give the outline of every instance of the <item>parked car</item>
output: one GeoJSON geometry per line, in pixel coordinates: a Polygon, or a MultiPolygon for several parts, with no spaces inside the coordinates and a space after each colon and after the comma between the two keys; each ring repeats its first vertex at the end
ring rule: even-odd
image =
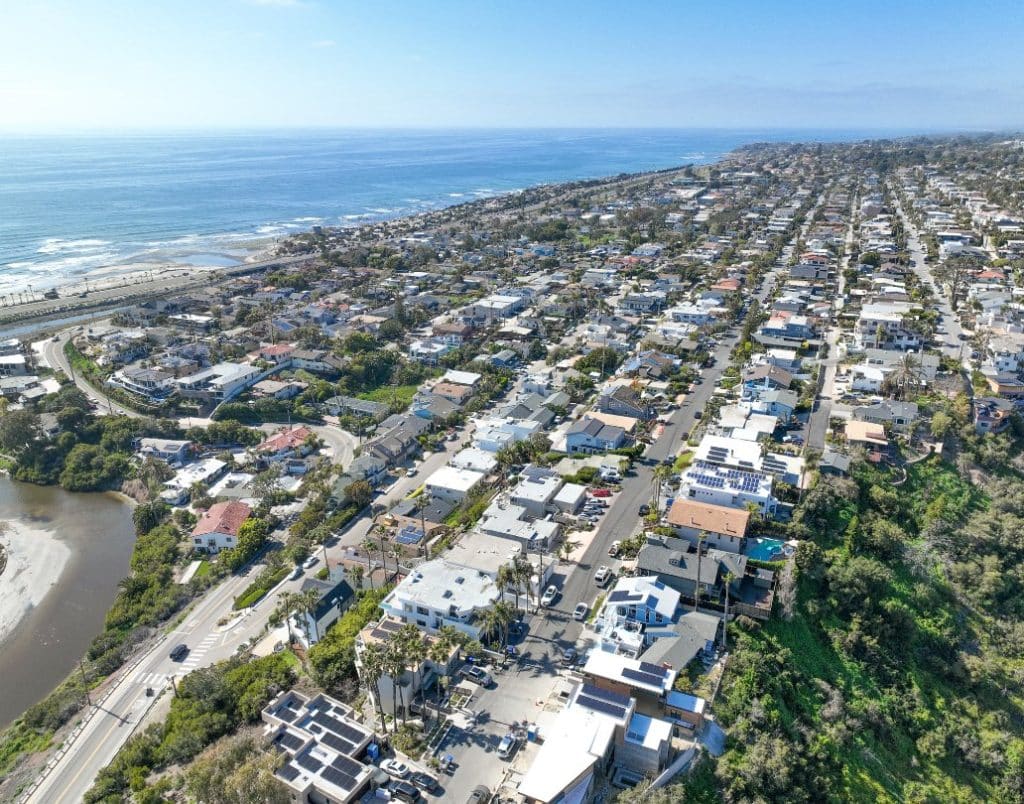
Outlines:
{"type": "Polygon", "coordinates": [[[308,569],[314,566],[318,563],[319,559],[318,555],[312,555],[304,561],[302,566],[307,569],[308,569]]]}
{"type": "Polygon", "coordinates": [[[414,786],[427,793],[432,793],[438,789],[438,781],[432,776],[426,773],[417,771],[412,774],[409,780],[414,786]]]}
{"type": "Polygon", "coordinates": [[[561,660],[563,665],[568,666],[573,666],[579,657],[578,653],[575,648],[571,647],[565,650],[562,654],[561,660]]]}
{"type": "Polygon", "coordinates": [[[643,504],[639,506],[638,513],[641,516],[645,516],[649,514],[651,510],[650,506],[647,504],[643,504]]]}
{"type": "Polygon", "coordinates": [[[480,667],[473,665],[464,665],[461,670],[461,675],[468,680],[473,682],[483,687],[487,687],[491,685],[492,681],[492,676],[480,667]]]}
{"type": "Polygon", "coordinates": [[[599,498],[606,498],[610,497],[612,493],[609,489],[602,488],[593,489],[590,493],[592,497],[599,498]]]}
{"type": "Polygon", "coordinates": [[[581,601],[575,607],[572,615],[574,620],[581,621],[585,620],[589,610],[589,607],[587,603],[581,601]]]}
{"type": "Polygon", "coordinates": [[[610,580],[612,573],[609,567],[603,565],[598,568],[593,579],[598,586],[603,586],[610,580]]]}
{"type": "Polygon", "coordinates": [[[491,793],[489,789],[482,785],[477,785],[470,794],[466,804],[489,804],[491,797],[491,793]]]}
{"type": "Polygon", "coordinates": [[[519,747],[519,740],[510,734],[506,734],[501,740],[497,749],[497,754],[500,759],[510,759],[519,747]]]}
{"type": "Polygon", "coordinates": [[[698,409],[693,412],[694,419],[699,420],[702,418],[702,410],[698,409]]]}
{"type": "Polygon", "coordinates": [[[187,645],[183,643],[180,643],[171,650],[168,657],[175,662],[183,660],[189,653],[189,649],[187,645]]]}
{"type": "Polygon", "coordinates": [[[415,804],[423,799],[419,789],[407,781],[395,781],[388,785],[388,788],[393,797],[408,804],[415,804]]]}
{"type": "Polygon", "coordinates": [[[621,550],[622,543],[621,540],[614,540],[609,547],[608,554],[611,557],[617,557],[621,550]]]}
{"type": "Polygon", "coordinates": [[[396,779],[404,779],[410,775],[411,769],[409,765],[397,759],[391,758],[380,761],[380,768],[388,775],[396,779]]]}
{"type": "Polygon", "coordinates": [[[415,466],[406,470],[406,477],[414,477],[418,474],[418,470],[415,466]]]}
{"type": "Polygon", "coordinates": [[[558,597],[558,589],[553,585],[549,585],[545,590],[541,599],[541,605],[545,607],[551,606],[558,597]]]}

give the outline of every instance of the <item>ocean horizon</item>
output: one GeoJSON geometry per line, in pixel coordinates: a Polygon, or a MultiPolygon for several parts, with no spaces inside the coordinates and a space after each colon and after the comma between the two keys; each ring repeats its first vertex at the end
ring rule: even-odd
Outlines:
{"type": "Polygon", "coordinates": [[[740,146],[756,142],[840,142],[915,134],[905,131],[778,129],[310,129],[103,133],[0,134],[0,294],[57,287],[172,264],[218,267],[235,264],[277,238],[318,226],[354,225],[414,214],[540,185],[714,162],[740,146]]]}

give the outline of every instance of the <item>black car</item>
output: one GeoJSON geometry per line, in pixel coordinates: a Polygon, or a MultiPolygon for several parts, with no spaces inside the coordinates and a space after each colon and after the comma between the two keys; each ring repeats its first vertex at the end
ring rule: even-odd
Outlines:
{"type": "Polygon", "coordinates": [[[420,792],[414,785],[407,781],[395,780],[389,784],[389,790],[393,797],[401,801],[411,804],[421,801],[422,797],[420,792]]]}
{"type": "Polygon", "coordinates": [[[188,646],[182,643],[175,646],[169,653],[169,658],[173,661],[182,661],[189,652],[188,646]]]}
{"type": "Polygon", "coordinates": [[[650,512],[650,506],[646,504],[643,504],[639,506],[638,512],[640,516],[647,516],[650,512]]]}
{"type": "Polygon", "coordinates": [[[437,789],[438,783],[435,778],[426,773],[420,772],[414,772],[410,777],[409,781],[417,788],[427,793],[431,793],[437,789]]]}

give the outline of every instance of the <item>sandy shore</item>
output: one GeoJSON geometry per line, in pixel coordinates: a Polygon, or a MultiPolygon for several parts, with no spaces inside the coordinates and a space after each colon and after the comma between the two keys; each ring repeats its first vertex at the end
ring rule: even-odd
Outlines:
{"type": "Polygon", "coordinates": [[[0,644],[4,641],[28,612],[40,603],[59,580],[70,557],[70,549],[47,531],[30,527],[12,521],[6,532],[0,534],[0,541],[7,552],[7,565],[0,578],[0,644]]]}

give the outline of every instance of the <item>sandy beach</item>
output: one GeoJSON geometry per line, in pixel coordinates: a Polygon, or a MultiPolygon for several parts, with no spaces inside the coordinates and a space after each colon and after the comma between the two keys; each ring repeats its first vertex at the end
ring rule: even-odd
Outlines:
{"type": "Polygon", "coordinates": [[[41,602],[59,580],[70,557],[70,549],[48,531],[31,527],[12,521],[6,532],[0,534],[0,540],[7,553],[7,565],[0,578],[0,645],[7,638],[26,614],[41,602]]]}

